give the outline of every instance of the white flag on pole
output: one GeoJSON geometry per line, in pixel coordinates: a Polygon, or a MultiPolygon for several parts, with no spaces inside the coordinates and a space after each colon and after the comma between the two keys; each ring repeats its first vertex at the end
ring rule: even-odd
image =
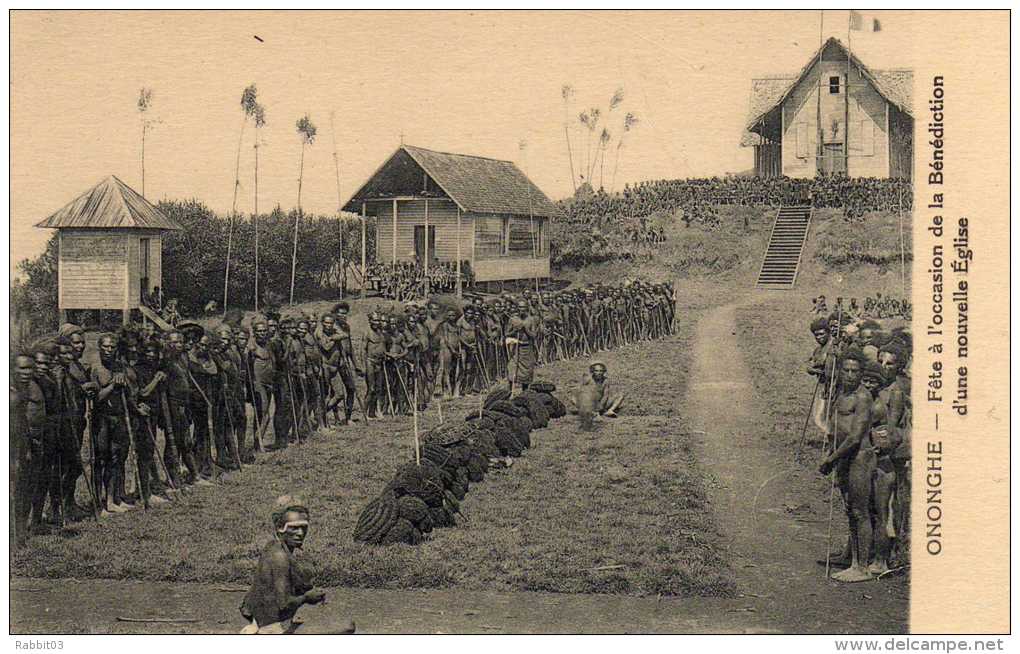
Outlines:
{"type": "Polygon", "coordinates": [[[874,32],[878,32],[882,30],[881,20],[874,14],[852,10],[850,12],[850,29],[855,31],[874,32]]]}

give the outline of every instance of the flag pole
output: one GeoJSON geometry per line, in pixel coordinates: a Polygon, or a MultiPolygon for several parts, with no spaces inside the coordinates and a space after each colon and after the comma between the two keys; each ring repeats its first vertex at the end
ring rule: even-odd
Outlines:
{"type": "Polygon", "coordinates": [[[898,215],[900,235],[901,263],[901,299],[905,301],[907,298],[905,280],[905,245],[903,221],[902,200],[902,189],[900,188],[897,193],[898,197],[898,215]]]}
{"type": "Polygon", "coordinates": [[[844,138],[845,174],[848,178],[850,173],[849,166],[850,151],[849,142],[849,101],[850,85],[851,63],[851,34],[853,14],[853,10],[850,10],[848,17],[848,25],[847,60],[846,83],[844,91],[844,138]]]}
{"type": "Polygon", "coordinates": [[[817,134],[816,157],[816,175],[821,171],[824,153],[824,140],[823,129],[821,123],[821,93],[823,81],[820,64],[824,45],[823,38],[824,10],[820,10],[819,47],[816,68],[818,75],[818,82],[816,90],[816,130],[817,134]]]}

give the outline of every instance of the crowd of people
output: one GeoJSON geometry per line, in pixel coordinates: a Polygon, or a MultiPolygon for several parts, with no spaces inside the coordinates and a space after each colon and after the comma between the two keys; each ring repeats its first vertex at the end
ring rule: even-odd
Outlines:
{"type": "Polygon", "coordinates": [[[520,296],[501,294],[486,302],[479,295],[461,310],[443,306],[437,301],[408,306],[403,313],[372,312],[369,317],[370,330],[365,340],[366,379],[368,386],[368,416],[375,411],[393,414],[410,413],[414,397],[422,410],[431,396],[453,397],[479,392],[503,379],[526,390],[531,381],[535,366],[567,358],[590,355],[597,351],[615,348],[626,343],[659,338],[672,330],[675,305],[672,288],[667,284],[655,285],[638,281],[623,286],[597,286],[546,293],[524,290],[520,296]]]}
{"type": "MultiPolygon", "coordinates": [[[[396,264],[377,262],[368,267],[367,280],[382,297],[402,302],[425,297],[433,293],[451,293],[456,290],[458,274],[455,261],[435,261],[429,267],[427,273],[423,265],[418,262],[403,261],[396,264]]],[[[469,260],[461,261],[460,279],[462,288],[469,288],[473,285],[474,279],[469,260]]]]}
{"type": "Polygon", "coordinates": [[[850,177],[841,174],[800,179],[785,177],[754,177],[736,176],[647,181],[625,188],[622,192],[609,194],[601,190],[588,196],[564,203],[563,207],[569,218],[593,225],[620,222],[627,218],[649,216],[656,213],[671,215],[681,209],[684,223],[713,223],[718,221],[716,205],[773,206],[796,204],[809,204],[815,207],[842,208],[847,219],[857,219],[872,211],[910,211],[912,206],[912,185],[910,180],[850,177]]]}
{"type": "Polygon", "coordinates": [[[676,302],[672,286],[637,281],[619,286],[599,285],[544,294],[526,291],[520,296],[475,297],[462,308],[431,301],[388,312],[372,311],[363,341],[356,345],[348,321],[351,306],[342,301],[320,316],[284,317],[273,311],[254,317],[247,328],[227,323],[208,329],[189,321],[161,334],[150,321],[99,336],[96,352],[87,351],[85,330],[71,323],[15,356],[10,395],[12,424],[13,542],[21,547],[32,533],[43,533],[72,521],[162,504],[187,486],[212,484],[220,473],[254,463],[256,451],[276,451],[304,441],[320,426],[344,426],[360,417],[367,421],[385,414],[398,415],[425,408],[431,398],[480,392],[505,377],[512,390],[529,388],[536,365],[672,333],[676,302]],[[88,494],[87,509],[79,506],[77,490],[82,479],[88,494]],[[365,391],[359,394],[357,378],[364,377],[365,391]]]}
{"type": "MultiPolygon", "coordinates": [[[[896,298],[877,292],[873,295],[865,297],[862,304],[856,297],[850,298],[848,305],[843,306],[842,298],[837,298],[837,302],[851,320],[901,318],[907,321],[912,319],[912,303],[904,298],[896,298]]],[[[821,295],[812,300],[814,314],[827,315],[829,311],[825,295],[821,295]]]]}
{"type": "Polygon", "coordinates": [[[909,563],[910,474],[912,414],[910,367],[913,340],[906,328],[887,328],[872,318],[855,317],[839,299],[835,311],[816,316],[809,326],[816,343],[806,371],[816,379],[813,412],[816,424],[825,435],[825,455],[818,469],[823,475],[833,474],[831,483],[840,493],[850,528],[846,544],[818,562],[840,570],[831,577],[844,582],[866,581],[909,563]]]}

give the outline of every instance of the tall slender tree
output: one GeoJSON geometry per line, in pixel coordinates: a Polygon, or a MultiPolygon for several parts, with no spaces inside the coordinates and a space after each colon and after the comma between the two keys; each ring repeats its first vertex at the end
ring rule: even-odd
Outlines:
{"type": "Polygon", "coordinates": [[[231,212],[228,218],[228,235],[224,282],[223,304],[222,308],[225,317],[228,307],[230,266],[231,262],[233,226],[236,217],[238,192],[240,187],[240,160],[244,134],[248,121],[255,113],[257,106],[257,86],[253,83],[243,90],[240,104],[242,109],[242,120],[237,149],[235,168],[235,179],[231,212]]]}
{"type": "Polygon", "coordinates": [[[577,189],[576,179],[572,154],[572,147],[570,137],[569,121],[570,107],[570,101],[574,94],[574,90],[572,86],[568,84],[564,84],[561,89],[561,95],[564,105],[564,128],[567,146],[572,186],[575,193],[577,189]]]}
{"type": "Polygon", "coordinates": [[[259,304],[259,275],[260,271],[259,230],[258,190],[259,156],[259,150],[261,143],[261,129],[266,123],[264,106],[257,104],[254,113],[255,136],[254,151],[254,186],[253,213],[254,241],[254,306],[257,313],[259,304]]]}
{"type": "Polygon", "coordinates": [[[592,153],[593,136],[595,135],[601,116],[601,111],[597,106],[590,109],[582,111],[579,115],[579,120],[584,127],[589,131],[586,140],[584,174],[584,180],[591,187],[591,177],[594,160],[592,153]]]}
{"type": "Polygon", "coordinates": [[[295,218],[292,259],[289,303],[293,306],[295,286],[298,232],[302,212],[301,207],[301,195],[303,180],[303,169],[306,146],[313,144],[316,136],[316,128],[307,114],[297,121],[296,128],[301,140],[301,152],[300,157],[297,202],[297,212],[295,218]]]}
{"type": "Polygon", "coordinates": [[[639,120],[634,113],[628,112],[625,116],[623,123],[621,135],[617,142],[614,166],[611,184],[611,192],[615,187],[615,182],[620,156],[620,151],[623,146],[626,135],[638,124],[639,120]]]}
{"type": "Polygon", "coordinates": [[[600,189],[604,189],[605,156],[607,150],[612,139],[612,136],[607,127],[603,127],[602,131],[599,138],[599,149],[598,153],[599,157],[600,175],[600,189]]]}
{"type": "Polygon", "coordinates": [[[337,214],[339,276],[338,282],[340,287],[340,291],[341,299],[346,293],[346,265],[344,257],[344,230],[343,211],[341,191],[339,160],[336,144],[334,118],[334,112],[330,112],[330,124],[333,150],[332,155],[334,162],[338,205],[337,214]]]}
{"type": "Polygon", "coordinates": [[[143,198],[145,195],[145,148],[147,131],[155,124],[155,120],[149,118],[148,113],[152,103],[153,93],[151,89],[143,87],[140,90],[137,106],[140,117],[142,130],[141,137],[141,191],[143,198]]]}

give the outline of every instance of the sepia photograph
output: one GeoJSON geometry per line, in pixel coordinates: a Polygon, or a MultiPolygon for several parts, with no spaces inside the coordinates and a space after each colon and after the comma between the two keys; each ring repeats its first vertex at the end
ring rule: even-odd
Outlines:
{"type": "MultiPolygon", "coordinates": [[[[966,120],[952,105],[965,80],[936,71],[922,46],[937,12],[835,9],[754,11],[28,11],[9,11],[9,167],[9,634],[802,634],[903,636],[919,630],[920,583],[918,557],[937,563],[965,548],[948,509],[943,526],[926,410],[940,408],[943,428],[979,433],[958,408],[969,374],[945,355],[945,405],[928,361],[943,330],[953,356],[967,357],[967,281],[967,225],[981,217],[949,190],[942,237],[942,137],[966,120]]],[[[958,13],[972,39],[950,43],[942,61],[977,48],[985,31],[1008,44],[1009,12],[958,13]]],[[[1008,399],[993,430],[1007,482],[996,494],[1008,530],[1008,399]]],[[[1008,531],[987,555],[1008,602],[1008,531]]],[[[1009,299],[975,287],[976,328],[1009,299]]],[[[946,186],[970,171],[947,135],[946,186]]],[[[996,611],[964,632],[1009,632],[996,611]]],[[[979,238],[1008,242],[1008,208],[999,223],[979,238]]],[[[982,414],[981,375],[975,367],[971,413],[982,414]]],[[[988,107],[1009,107],[1008,82],[988,107]]],[[[976,484],[968,502],[987,507],[976,484]]],[[[975,351],[991,344],[972,333],[975,351]]]]}

